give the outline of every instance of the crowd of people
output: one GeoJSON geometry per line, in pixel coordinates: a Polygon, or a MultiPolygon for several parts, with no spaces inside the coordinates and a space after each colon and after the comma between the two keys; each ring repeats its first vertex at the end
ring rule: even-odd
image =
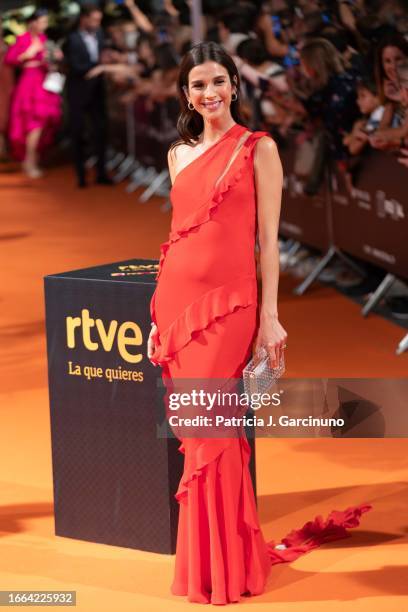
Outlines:
{"type": "MultiPolygon", "coordinates": [[[[251,0],[203,0],[200,39],[218,42],[233,58],[241,75],[240,94],[241,113],[250,129],[269,131],[280,146],[291,137],[295,144],[295,171],[306,177],[304,191],[308,196],[317,193],[322,183],[327,160],[335,164],[350,190],[367,151],[374,149],[392,152],[400,163],[408,167],[408,5],[402,0],[251,0]]],[[[77,184],[80,189],[89,186],[88,156],[94,155],[97,183],[108,186],[112,181],[106,169],[107,148],[129,147],[129,139],[155,162],[165,168],[168,146],[178,138],[177,119],[179,113],[178,68],[183,54],[193,45],[192,0],[99,1],[77,4],[77,14],[60,16],[39,8],[20,24],[21,33],[0,31],[0,157],[8,156],[22,161],[22,170],[31,178],[42,177],[41,158],[59,138],[70,142],[77,184]],[[156,146],[149,151],[143,140],[148,131],[156,135],[156,146]]]]}
{"type": "MultiPolygon", "coordinates": [[[[304,157],[321,159],[328,150],[351,184],[356,159],[367,147],[399,151],[399,161],[408,166],[408,6],[401,0],[301,0],[294,3],[288,0],[217,2],[203,2],[202,39],[219,42],[234,57],[242,77],[241,94],[244,115],[251,129],[267,129],[279,142],[293,128],[302,127],[298,143],[299,165],[304,157]]],[[[134,104],[136,122],[161,106],[172,109],[174,120],[177,116],[177,70],[182,54],[192,45],[191,2],[165,0],[161,6],[154,2],[143,4],[144,11],[132,0],[123,0],[123,4],[116,3],[114,12],[107,2],[78,5],[79,14],[50,29],[54,40],[46,36],[50,17],[45,9],[38,9],[26,20],[26,31],[7,46],[2,39],[0,76],[4,98],[0,114],[1,148],[8,146],[9,154],[22,161],[23,170],[32,178],[42,175],[39,163],[42,152],[52,143],[65,115],[69,129],[78,186],[87,186],[85,163],[87,151],[85,133],[91,128],[88,139],[97,158],[97,182],[110,184],[105,168],[106,145],[109,140],[108,115],[123,112],[124,105],[134,104]]],[[[318,187],[318,171],[306,187],[312,194],[318,187]]]]}

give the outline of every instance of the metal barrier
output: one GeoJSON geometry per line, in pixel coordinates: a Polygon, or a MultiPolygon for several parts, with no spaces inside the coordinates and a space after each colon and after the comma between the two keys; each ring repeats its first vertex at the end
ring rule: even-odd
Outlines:
{"type": "MultiPolygon", "coordinates": [[[[292,135],[280,152],[285,175],[280,226],[280,234],[293,241],[286,255],[286,263],[304,244],[325,253],[314,268],[293,292],[298,295],[302,295],[334,257],[338,256],[357,271],[361,271],[356,263],[349,255],[377,265],[388,272],[362,309],[362,315],[366,316],[386,293],[398,278],[408,280],[408,215],[406,211],[406,198],[405,187],[408,174],[406,168],[399,164],[392,154],[371,150],[363,157],[355,175],[354,186],[350,189],[343,173],[333,164],[327,163],[323,179],[316,194],[310,196],[306,195],[308,177],[296,174],[296,136],[292,135]]],[[[396,352],[400,354],[408,349],[408,334],[398,344],[396,352]]]]}
{"type": "Polygon", "coordinates": [[[116,170],[114,181],[119,183],[127,179],[126,192],[131,194],[141,187],[145,188],[137,200],[142,203],[146,202],[154,195],[166,197],[167,201],[160,207],[164,213],[172,207],[168,199],[171,185],[167,162],[167,152],[170,144],[179,137],[176,127],[177,117],[179,113],[179,107],[177,99],[171,97],[162,103],[156,103],[152,108],[148,108],[147,99],[141,95],[137,100],[126,105],[125,121],[123,127],[125,133],[126,151],[114,154],[109,162],[116,170]],[[119,157],[120,161],[118,165],[114,163],[119,157]]]}
{"type": "Polygon", "coordinates": [[[297,155],[299,151],[298,140],[304,139],[304,135],[300,132],[290,135],[280,150],[280,154],[284,172],[284,182],[281,217],[280,222],[280,234],[295,241],[287,255],[287,263],[303,244],[317,249],[325,254],[299,286],[294,289],[295,294],[302,295],[307,289],[319,276],[334,257],[338,256],[344,260],[352,267],[360,271],[355,262],[336,246],[333,236],[333,224],[331,203],[329,191],[329,168],[326,162],[326,145],[323,139],[315,141],[320,150],[316,150],[316,159],[318,167],[311,165],[308,175],[304,172],[299,172],[301,164],[297,163],[297,155]]]}

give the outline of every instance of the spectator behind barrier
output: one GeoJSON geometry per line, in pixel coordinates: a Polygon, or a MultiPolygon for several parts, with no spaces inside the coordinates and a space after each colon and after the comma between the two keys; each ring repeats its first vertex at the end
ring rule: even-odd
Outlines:
{"type": "MultiPolygon", "coordinates": [[[[400,97],[401,103],[405,109],[408,109],[408,60],[407,59],[397,67],[397,73],[399,81],[400,87],[400,97]]],[[[406,148],[408,144],[408,139],[406,136],[401,142],[402,147],[401,152],[402,156],[397,160],[408,168],[408,148],[406,148]]]]}
{"type": "Polygon", "coordinates": [[[296,121],[298,117],[293,109],[289,108],[289,98],[293,99],[293,95],[290,91],[284,68],[278,63],[272,60],[263,43],[257,39],[250,38],[241,42],[237,48],[237,54],[251,66],[256,69],[269,80],[261,80],[258,86],[254,88],[252,95],[253,102],[258,107],[253,111],[259,113],[261,124],[266,124],[266,127],[275,127],[281,135],[285,134],[290,126],[296,121]],[[268,97],[264,96],[265,91],[270,83],[272,87],[276,87],[280,90],[272,92],[268,97]]]}
{"type": "Polygon", "coordinates": [[[400,101],[399,92],[399,86],[396,69],[398,65],[408,57],[408,42],[399,33],[393,33],[386,36],[382,39],[376,51],[376,61],[375,66],[377,85],[381,101],[385,106],[385,110],[378,134],[371,144],[378,148],[388,148],[396,145],[405,134],[405,130],[398,130],[404,125],[405,111],[400,101]],[[394,129],[398,131],[391,131],[394,129]]]}
{"type": "Polygon", "coordinates": [[[239,43],[249,38],[252,24],[247,10],[246,10],[238,6],[233,8],[228,9],[220,14],[218,21],[218,31],[220,42],[226,51],[231,54],[235,54],[239,43]]]}
{"type": "Polygon", "coordinates": [[[358,82],[357,87],[357,103],[363,118],[359,119],[354,123],[352,131],[344,136],[343,141],[352,155],[356,155],[360,153],[369,142],[369,138],[379,127],[384,111],[384,106],[381,104],[379,95],[374,81],[366,79],[358,82]]]}
{"type": "Polygon", "coordinates": [[[303,96],[302,102],[308,113],[317,124],[322,123],[330,140],[330,147],[335,160],[345,160],[349,156],[348,151],[343,143],[343,136],[351,130],[359,114],[359,110],[356,102],[356,77],[354,73],[348,71],[346,63],[334,46],[328,40],[321,38],[307,40],[300,51],[301,70],[308,82],[309,95],[303,96]]]}

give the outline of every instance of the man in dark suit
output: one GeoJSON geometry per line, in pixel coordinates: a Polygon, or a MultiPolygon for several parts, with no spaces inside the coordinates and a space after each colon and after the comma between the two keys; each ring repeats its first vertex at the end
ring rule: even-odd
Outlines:
{"type": "Polygon", "coordinates": [[[87,116],[92,124],[93,143],[97,159],[97,184],[111,184],[111,180],[107,176],[105,170],[106,124],[104,67],[100,62],[101,51],[103,47],[103,34],[101,28],[102,13],[96,5],[82,5],[79,22],[77,29],[69,34],[64,47],[64,53],[68,71],[66,84],[70,126],[74,157],[75,168],[79,187],[86,187],[84,140],[84,134],[86,130],[86,122],[87,116]]]}

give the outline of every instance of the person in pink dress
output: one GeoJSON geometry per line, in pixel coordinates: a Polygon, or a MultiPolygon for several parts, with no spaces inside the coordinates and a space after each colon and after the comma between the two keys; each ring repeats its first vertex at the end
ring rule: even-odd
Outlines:
{"type": "Polygon", "coordinates": [[[1,93],[0,100],[0,159],[5,159],[7,156],[7,151],[6,140],[8,126],[9,114],[10,99],[14,84],[13,77],[13,72],[10,66],[4,65],[4,59],[8,48],[3,38],[2,18],[0,15],[0,89],[1,93]]]}
{"type": "Polygon", "coordinates": [[[4,60],[6,64],[21,68],[20,76],[12,95],[8,134],[11,153],[15,158],[22,161],[23,170],[30,178],[38,178],[43,174],[38,165],[41,152],[51,144],[61,120],[62,110],[61,98],[59,94],[46,90],[43,85],[49,69],[46,46],[47,37],[44,33],[48,26],[48,17],[46,9],[39,9],[28,19],[28,31],[17,37],[16,43],[9,47],[4,60]]]}

